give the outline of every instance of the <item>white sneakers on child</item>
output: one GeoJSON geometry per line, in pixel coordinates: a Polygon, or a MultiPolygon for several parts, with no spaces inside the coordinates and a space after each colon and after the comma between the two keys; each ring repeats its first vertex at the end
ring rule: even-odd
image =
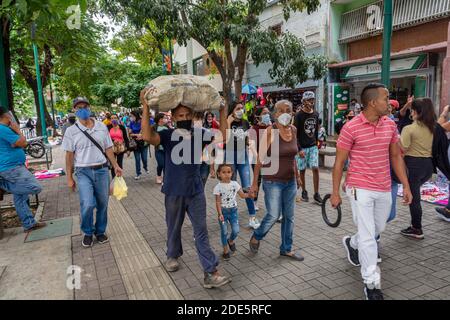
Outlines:
{"type": "Polygon", "coordinates": [[[259,228],[260,224],[260,223],[256,217],[250,217],[249,220],[249,227],[255,229],[259,228]]]}

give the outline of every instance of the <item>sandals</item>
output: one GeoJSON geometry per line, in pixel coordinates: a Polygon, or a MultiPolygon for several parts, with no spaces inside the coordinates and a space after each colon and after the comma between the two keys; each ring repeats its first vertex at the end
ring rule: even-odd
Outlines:
{"type": "Polygon", "coordinates": [[[258,253],[260,243],[259,240],[257,244],[252,243],[251,239],[252,240],[253,239],[257,240],[253,237],[255,236],[252,236],[249,242],[250,251],[255,254],[258,253]]]}
{"type": "Polygon", "coordinates": [[[236,245],[235,243],[231,244],[230,245],[230,240],[227,240],[228,245],[230,249],[233,253],[236,251],[236,245]]]}
{"type": "Polygon", "coordinates": [[[282,253],[280,253],[280,256],[287,257],[292,259],[296,261],[304,261],[304,257],[302,256],[300,252],[296,252],[291,255],[286,254],[282,253]]]}

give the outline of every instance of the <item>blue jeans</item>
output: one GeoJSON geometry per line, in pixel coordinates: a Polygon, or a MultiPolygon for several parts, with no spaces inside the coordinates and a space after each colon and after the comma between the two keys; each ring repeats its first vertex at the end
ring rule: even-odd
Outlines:
{"type": "Polygon", "coordinates": [[[396,182],[392,181],[391,188],[392,202],[391,211],[387,222],[390,222],[394,220],[396,216],[396,204],[398,189],[398,185],[396,182]]]}
{"type": "Polygon", "coordinates": [[[110,182],[108,168],[104,168],[95,170],[88,168],[76,168],[75,172],[78,182],[78,187],[80,200],[81,220],[81,229],[84,234],[88,236],[105,234],[107,225],[107,213],[109,197],[109,188],[110,182]],[[93,221],[94,209],[96,209],[96,218],[95,227],[93,221]]]}
{"type": "Polygon", "coordinates": [[[162,150],[156,150],[155,152],[155,156],[157,163],[157,176],[161,176],[163,172],[165,164],[165,152],[162,150]]]}
{"type": "Polygon", "coordinates": [[[139,147],[134,151],[135,161],[136,172],[136,176],[140,176],[142,172],[141,171],[141,161],[142,159],[143,166],[145,171],[148,171],[148,162],[149,146],[144,146],[146,147],[139,147]]]}
{"type": "MultiPolygon", "coordinates": [[[[233,167],[233,175],[232,180],[237,181],[237,174],[238,172],[241,182],[241,186],[243,189],[251,187],[250,166],[249,159],[247,151],[239,153],[234,153],[234,157],[233,160],[227,158],[227,155],[225,154],[226,163],[231,163],[233,167]],[[244,159],[243,153],[246,157],[244,159]]],[[[256,216],[256,212],[255,207],[254,200],[250,198],[245,199],[250,218],[251,217],[256,216]]]]}
{"type": "Polygon", "coordinates": [[[292,248],[293,238],[294,219],[295,199],[297,191],[297,186],[295,178],[289,182],[277,182],[265,180],[263,179],[263,188],[265,196],[264,197],[266,209],[266,213],[259,228],[254,231],[253,236],[258,241],[263,239],[282,214],[283,218],[281,224],[281,238],[282,242],[280,248],[280,254],[285,254],[291,252],[292,248]]]}
{"type": "Polygon", "coordinates": [[[13,195],[15,208],[25,230],[27,230],[34,226],[36,222],[28,205],[29,195],[34,195],[40,193],[43,189],[35,177],[24,165],[21,165],[8,170],[0,172],[0,187],[13,195]]]}
{"type": "Polygon", "coordinates": [[[206,201],[204,193],[200,193],[191,197],[183,196],[166,196],[165,201],[167,232],[167,258],[179,258],[183,253],[181,234],[182,227],[186,213],[190,218],[193,229],[197,253],[204,272],[212,273],[217,270],[218,260],[209,243],[208,233],[206,219],[206,201]]]}
{"type": "Polygon", "coordinates": [[[224,218],[223,222],[219,220],[219,224],[221,229],[221,240],[222,246],[227,246],[228,242],[228,239],[232,241],[236,239],[239,232],[239,227],[238,212],[237,207],[231,208],[223,208],[222,206],[222,214],[224,218]],[[229,238],[228,237],[228,223],[230,224],[231,228],[231,234],[229,238]]]}

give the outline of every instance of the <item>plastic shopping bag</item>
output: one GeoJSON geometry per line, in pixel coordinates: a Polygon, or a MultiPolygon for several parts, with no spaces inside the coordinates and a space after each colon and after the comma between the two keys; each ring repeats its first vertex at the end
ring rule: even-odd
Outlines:
{"type": "Polygon", "coordinates": [[[124,177],[115,177],[113,181],[113,196],[115,196],[117,200],[120,200],[126,197],[127,197],[128,188],[124,179],[122,178],[124,177]]]}

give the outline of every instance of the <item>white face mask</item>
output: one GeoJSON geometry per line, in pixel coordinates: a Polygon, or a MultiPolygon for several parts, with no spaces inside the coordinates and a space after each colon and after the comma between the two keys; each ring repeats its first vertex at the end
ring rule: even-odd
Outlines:
{"type": "Polygon", "coordinates": [[[286,126],[288,126],[291,122],[292,117],[291,115],[287,113],[284,113],[278,117],[278,121],[281,125],[286,126]]]}
{"type": "Polygon", "coordinates": [[[235,117],[238,119],[242,119],[244,112],[243,110],[239,110],[235,112],[235,117]]]}

